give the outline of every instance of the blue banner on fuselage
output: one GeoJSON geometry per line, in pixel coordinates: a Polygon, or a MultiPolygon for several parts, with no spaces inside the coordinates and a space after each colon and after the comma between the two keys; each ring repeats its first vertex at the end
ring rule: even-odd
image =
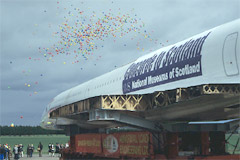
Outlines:
{"type": "Polygon", "coordinates": [[[151,57],[142,61],[132,64],[127,70],[124,76],[123,84],[122,85],[124,94],[159,85],[179,80],[202,75],[201,62],[201,52],[203,44],[210,32],[206,36],[200,37],[196,39],[192,39],[179,46],[174,46],[167,51],[163,51],[158,54],[155,54],[151,57]]]}

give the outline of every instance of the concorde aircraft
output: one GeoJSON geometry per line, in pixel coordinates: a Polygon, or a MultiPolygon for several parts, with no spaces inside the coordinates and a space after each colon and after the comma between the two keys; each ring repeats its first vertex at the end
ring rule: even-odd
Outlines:
{"type": "Polygon", "coordinates": [[[86,129],[102,127],[112,127],[117,126],[116,119],[112,122],[101,114],[97,112],[91,112],[95,110],[117,111],[113,113],[122,113],[139,117],[152,121],[164,122],[179,121],[186,121],[217,120],[235,118],[239,118],[238,114],[240,93],[240,40],[239,36],[240,32],[240,18],[231,22],[216,27],[182,41],[157,50],[141,57],[130,63],[63,92],[56,96],[52,101],[45,109],[42,117],[41,126],[48,129],[57,129],[61,126],[65,126],[74,124],[86,129]]]}

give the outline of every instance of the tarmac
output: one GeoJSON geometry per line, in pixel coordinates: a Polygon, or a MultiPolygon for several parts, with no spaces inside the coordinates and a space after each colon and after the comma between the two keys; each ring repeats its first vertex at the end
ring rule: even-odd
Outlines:
{"type": "MultiPolygon", "coordinates": [[[[59,157],[55,156],[56,157],[51,157],[47,154],[42,155],[42,157],[38,157],[40,156],[37,154],[33,154],[33,156],[31,158],[26,156],[25,154],[24,157],[23,157],[18,160],[59,160],[59,157]]],[[[11,160],[14,160],[14,158],[11,158],[11,160]]]]}

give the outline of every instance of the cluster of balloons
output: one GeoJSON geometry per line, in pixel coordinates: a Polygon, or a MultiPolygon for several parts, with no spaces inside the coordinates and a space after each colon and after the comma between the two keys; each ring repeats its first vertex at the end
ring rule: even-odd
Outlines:
{"type": "MultiPolygon", "coordinates": [[[[138,34],[144,38],[150,38],[150,36],[144,28],[145,25],[141,18],[138,18],[136,14],[132,13],[121,13],[120,10],[116,11],[112,11],[110,8],[108,12],[100,12],[100,13],[93,11],[89,14],[89,11],[82,10],[78,8],[71,8],[64,17],[64,22],[58,26],[58,30],[52,34],[58,41],[49,47],[39,47],[39,52],[49,61],[54,61],[54,57],[61,54],[68,55],[72,55],[76,60],[73,62],[78,64],[80,56],[87,60],[89,56],[94,55],[95,50],[99,49],[104,47],[104,43],[114,43],[118,38],[122,38],[128,35],[133,37],[128,39],[133,40],[138,34]],[[130,35],[130,33],[134,33],[130,35]],[[104,41],[108,40],[108,42],[104,41]],[[109,41],[112,40],[112,42],[109,41]]],[[[67,64],[64,61],[63,64],[67,64]]],[[[126,46],[126,44],[123,45],[126,46]]]]}

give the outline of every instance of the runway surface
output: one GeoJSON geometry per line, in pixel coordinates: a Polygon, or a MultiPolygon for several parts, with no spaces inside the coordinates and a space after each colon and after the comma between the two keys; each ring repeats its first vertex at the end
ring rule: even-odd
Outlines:
{"type": "MultiPolygon", "coordinates": [[[[50,156],[46,154],[41,157],[38,156],[38,154],[34,154],[33,157],[29,158],[31,157],[26,157],[26,156],[22,158],[18,159],[21,160],[59,160],[59,157],[54,156],[56,157],[50,157],[50,156]]],[[[11,160],[14,160],[12,157],[11,160]]]]}

